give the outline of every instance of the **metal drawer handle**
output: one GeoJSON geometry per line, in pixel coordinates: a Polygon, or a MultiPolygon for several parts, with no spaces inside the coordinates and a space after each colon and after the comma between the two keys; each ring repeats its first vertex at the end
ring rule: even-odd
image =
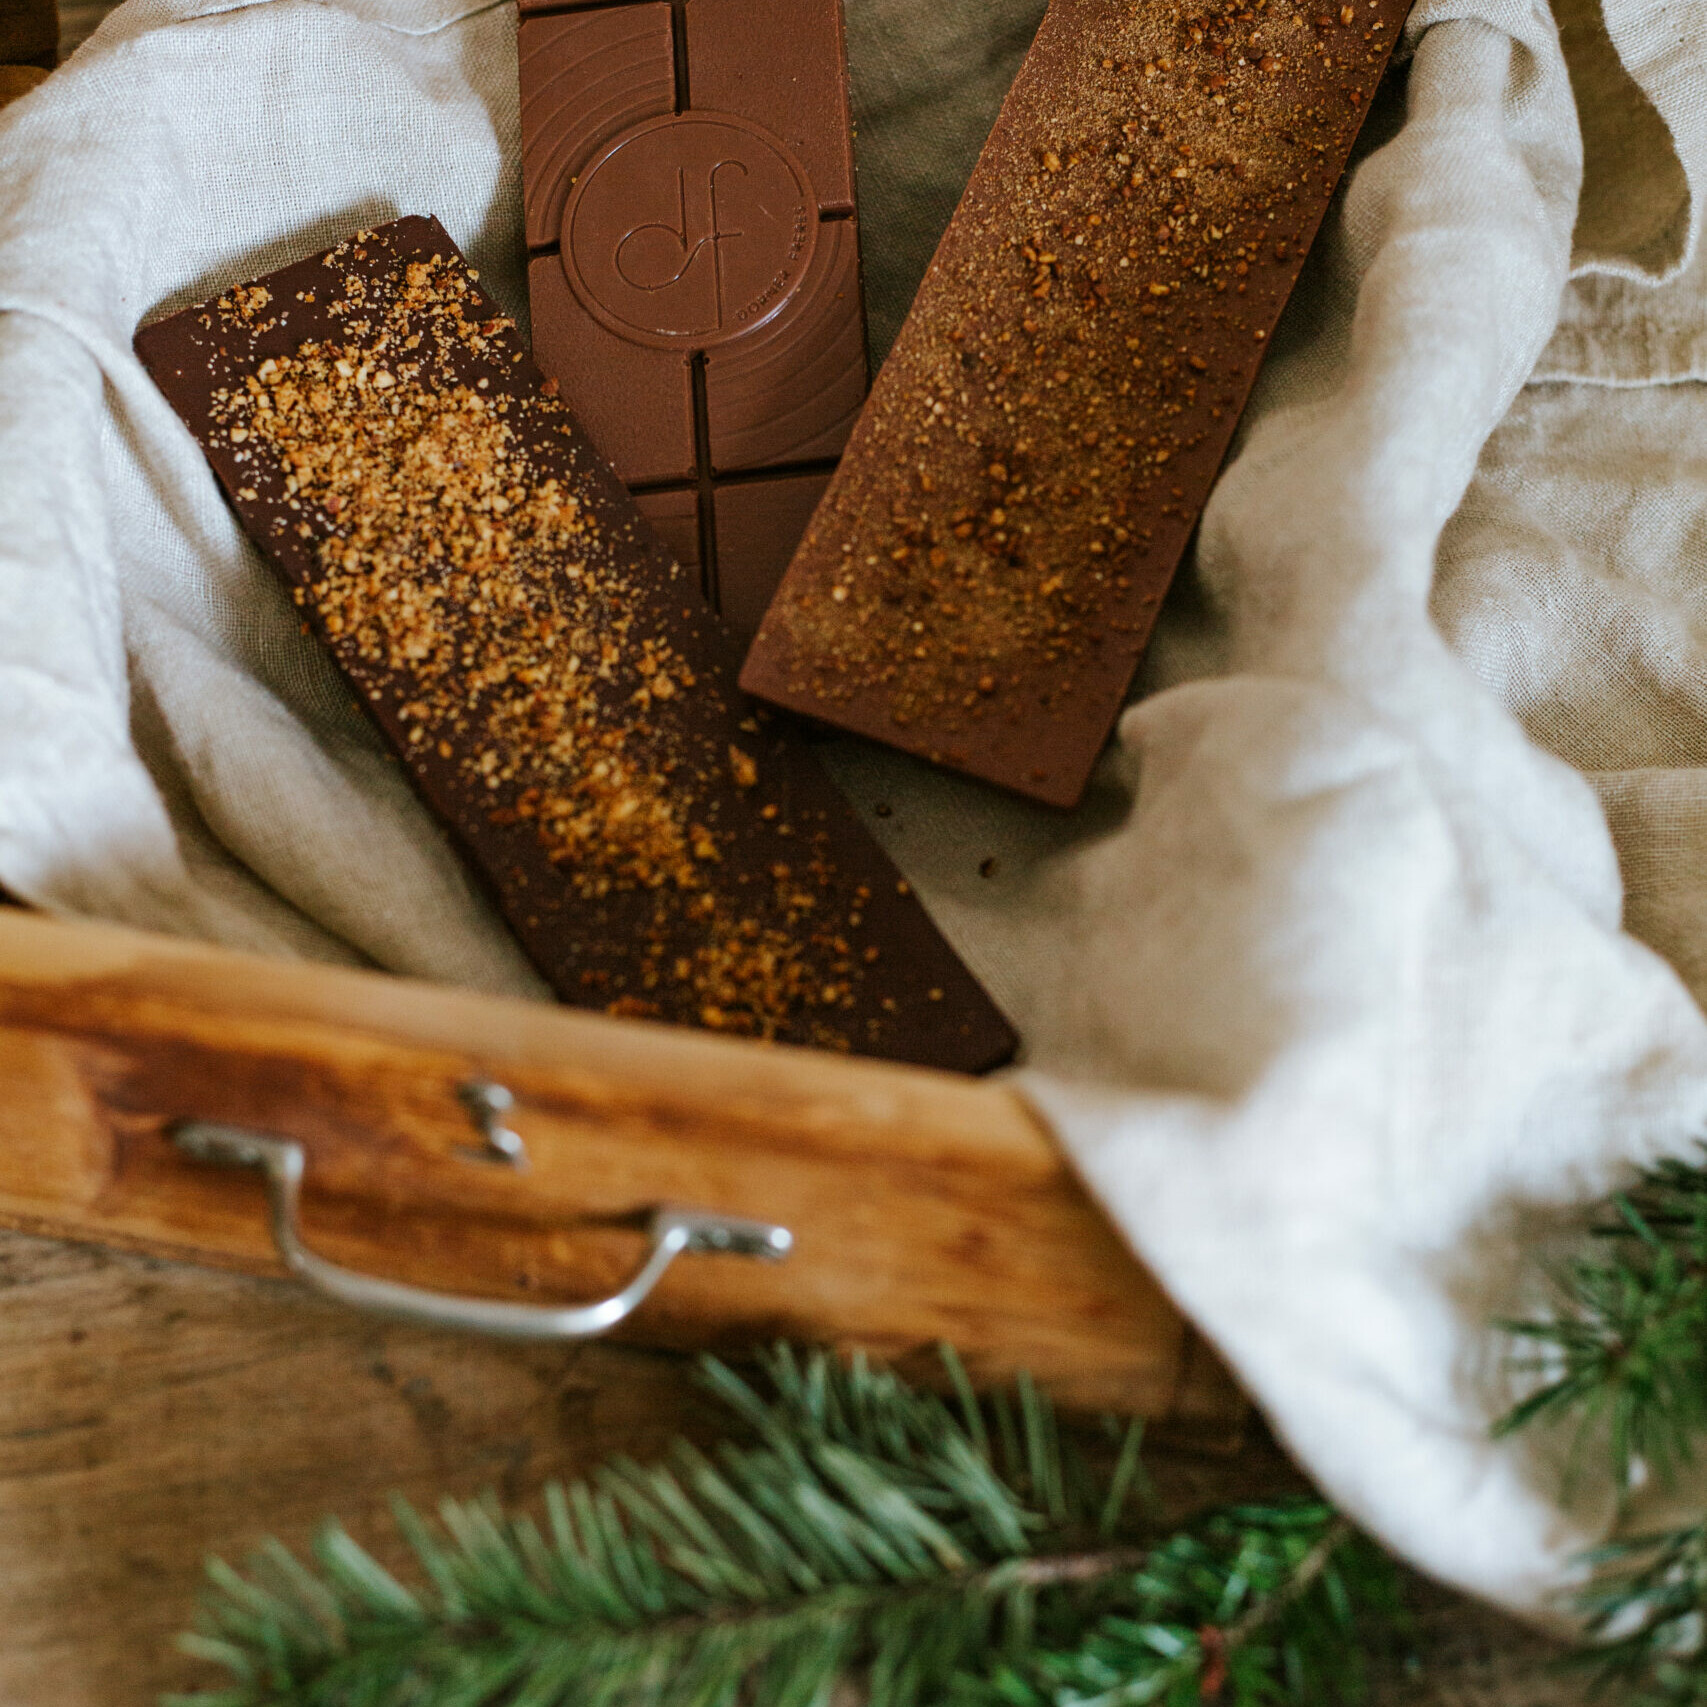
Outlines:
{"type": "Polygon", "coordinates": [[[171,1135],[180,1149],[200,1162],[260,1169],[266,1175],[274,1241],[287,1267],[311,1286],[347,1305],[413,1321],[523,1340],[567,1340],[601,1335],[631,1314],[648,1296],[678,1254],[716,1252],[780,1261],[792,1248],[793,1236],[786,1227],[685,1208],[659,1206],[649,1218],[650,1249],[640,1268],[619,1292],[596,1302],[573,1306],[523,1305],[445,1294],[365,1275],[331,1263],[305,1248],[297,1232],[299,1196],[306,1160],[301,1144],[222,1125],[195,1121],[178,1124],[171,1135]]]}

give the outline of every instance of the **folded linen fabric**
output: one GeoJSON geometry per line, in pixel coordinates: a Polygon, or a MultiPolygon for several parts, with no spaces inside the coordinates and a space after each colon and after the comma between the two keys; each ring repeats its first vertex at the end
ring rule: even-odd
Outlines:
{"type": "MultiPolygon", "coordinates": [[[[1029,1046],[1022,1082],[1137,1249],[1220,1346],[1323,1486],[1380,1535],[1440,1576],[1537,1615],[1547,1610],[1609,1518],[1604,1503],[1562,1507],[1547,1440],[1492,1444],[1487,1427],[1514,1392],[1490,1319],[1525,1305],[1537,1262],[1588,1200],[1707,1129],[1707,624],[1697,586],[1707,534],[1700,187],[1707,183],[1707,19],[1642,0],[1420,0],[1407,69],[1391,83],[1288,318],[1119,737],[1083,810],[1056,816],[851,743],[834,762],[959,947],[1017,1018],[1029,1046]]],[[[0,116],[0,884],[46,908],[531,995],[541,992],[239,534],[197,451],[129,353],[137,322],[403,211],[436,211],[505,304],[522,311],[512,9],[471,0],[128,0],[59,74],[0,116]]],[[[875,328],[892,330],[1040,7],[1035,0],[849,0],[875,328]]]]}

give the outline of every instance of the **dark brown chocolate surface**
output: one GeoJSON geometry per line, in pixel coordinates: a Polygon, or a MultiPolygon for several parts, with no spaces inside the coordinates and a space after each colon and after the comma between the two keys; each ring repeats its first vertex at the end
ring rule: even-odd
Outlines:
{"type": "Polygon", "coordinates": [[[1294,0],[1054,0],[839,466],[748,657],[741,684],[759,697],[1058,806],[1076,804],[1109,732],[1216,475],[1265,351],[1409,10],[1410,0],[1300,5],[1294,0]]]}
{"type": "Polygon", "coordinates": [[[829,474],[866,393],[867,374],[840,0],[645,0],[577,6],[576,0],[522,0],[519,36],[525,217],[535,358],[559,380],[578,417],[684,563],[698,568],[705,594],[739,635],[750,637],[799,538],[784,539],[781,522],[799,510],[797,477],[829,474]],[[764,474],[780,483],[769,502],[752,492],[725,503],[725,479],[764,474]]]}
{"type": "MultiPolygon", "coordinates": [[[[734,636],[752,637],[828,485],[831,471],[824,470],[717,482],[711,498],[718,538],[740,553],[741,572],[721,583],[721,617],[734,636]]],[[[700,570],[699,495],[695,488],[664,488],[635,494],[637,506],[684,569],[700,570]]]]}
{"type": "Polygon", "coordinates": [[[199,440],[236,511],[399,755],[415,787],[486,882],[519,941],[562,999],[583,1006],[971,1071],[1000,1064],[1015,1046],[1011,1032],[799,740],[734,692],[734,649],[687,575],[673,564],[436,221],[409,217],[140,331],[140,358],[199,440]]]}

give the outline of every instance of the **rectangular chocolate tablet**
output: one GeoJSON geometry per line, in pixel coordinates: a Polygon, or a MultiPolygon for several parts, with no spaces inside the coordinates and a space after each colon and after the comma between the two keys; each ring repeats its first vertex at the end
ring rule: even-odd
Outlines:
{"type": "Polygon", "coordinates": [[[1295,0],[1053,0],[897,341],[747,660],[741,683],[759,697],[1061,807],[1077,803],[1110,730],[1223,458],[1270,336],[1293,287],[1408,11],[1410,0],[1301,5],[1295,0]]]}
{"type": "Polygon", "coordinates": [[[998,1065],[1014,1048],[1012,1033],[794,732],[743,702],[734,687],[736,652],[690,579],[672,562],[436,220],[408,217],[140,331],[137,353],[200,442],[237,513],[400,757],[415,787],[486,884],[528,955],[561,998],[580,1006],[967,1070],[998,1065]]]}
{"type": "Polygon", "coordinates": [[[868,386],[841,0],[520,0],[519,46],[525,220],[535,356],[671,547],[733,630],[750,639],[851,428],[868,386]]]}

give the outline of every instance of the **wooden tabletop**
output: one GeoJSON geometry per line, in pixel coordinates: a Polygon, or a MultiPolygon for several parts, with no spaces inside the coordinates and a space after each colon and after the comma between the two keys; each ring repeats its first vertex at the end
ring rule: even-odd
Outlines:
{"type": "Polygon", "coordinates": [[[172,1636],[189,1625],[205,1555],[216,1551],[238,1562],[268,1533],[300,1545],[330,1512],[385,1554],[387,1494],[398,1489],[429,1508],[440,1495],[493,1489],[520,1502],[550,1476],[573,1475],[619,1449],[646,1457],[706,1414],[683,1359],[604,1344],[538,1349],[395,1326],[320,1303],[295,1286],[0,1233],[0,1630],[0,1702],[17,1707],[139,1707],[161,1690],[213,1679],[172,1652],[172,1636]]]}
{"type": "MultiPolygon", "coordinates": [[[[441,1496],[493,1488],[512,1503],[531,1503],[544,1479],[581,1473],[617,1450],[648,1459],[681,1430],[705,1438],[717,1425],[685,1359],[600,1341],[571,1349],[518,1346],[379,1322],[317,1301],[296,1286],[0,1232],[0,1659],[0,1702],[7,1707],[146,1707],[160,1691],[216,1681],[170,1646],[190,1621],[206,1554],[239,1562],[268,1534],[300,1547],[330,1513],[389,1562],[399,1562],[385,1507],[394,1489],[428,1508],[441,1496]]],[[[1419,1586],[1428,1670],[1383,1685],[1376,1707],[1562,1707],[1576,1697],[1537,1669],[1545,1647],[1498,1618],[1419,1586]]],[[[1155,1461],[1165,1496],[1181,1507],[1297,1484],[1297,1474],[1259,1430],[1239,1456],[1168,1453],[1155,1461]]]]}

